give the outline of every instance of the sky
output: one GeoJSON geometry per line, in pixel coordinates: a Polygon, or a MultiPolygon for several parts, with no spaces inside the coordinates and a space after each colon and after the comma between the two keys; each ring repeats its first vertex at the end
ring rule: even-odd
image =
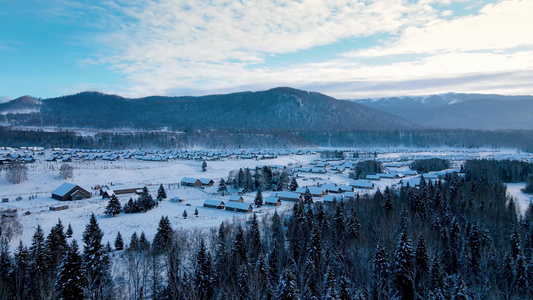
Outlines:
{"type": "Polygon", "coordinates": [[[0,0],[0,101],[25,95],[48,98],[90,90],[130,97],[139,97],[151,95],[194,96],[244,91],[255,91],[284,86],[319,92],[341,99],[372,98],[389,96],[424,95],[451,92],[533,95],[533,0],[280,0],[115,0],[76,1],[72,0],[0,0]]]}

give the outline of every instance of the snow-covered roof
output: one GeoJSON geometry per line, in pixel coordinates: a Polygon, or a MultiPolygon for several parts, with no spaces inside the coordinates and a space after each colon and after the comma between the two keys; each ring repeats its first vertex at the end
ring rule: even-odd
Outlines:
{"type": "Polygon", "coordinates": [[[279,200],[279,198],[271,196],[267,197],[264,200],[265,203],[274,204],[276,204],[279,200]]]}
{"type": "Polygon", "coordinates": [[[195,178],[185,177],[181,180],[181,182],[194,184],[195,183],[200,179],[195,178]]]}
{"type": "Polygon", "coordinates": [[[207,199],[204,201],[204,205],[217,206],[217,207],[221,205],[224,205],[224,201],[215,199],[207,199]]]}
{"type": "MultiPolygon", "coordinates": [[[[312,195],[321,195],[326,190],[322,187],[308,187],[309,190],[312,195]]],[[[296,188],[296,193],[299,193],[304,194],[307,188],[306,187],[296,188]]]]}
{"type": "Polygon", "coordinates": [[[242,199],[242,197],[238,195],[232,195],[229,197],[229,201],[238,201],[242,199]]]}
{"type": "Polygon", "coordinates": [[[214,181],[211,179],[205,178],[201,178],[199,179],[202,184],[206,185],[214,181]]]}
{"type": "Polygon", "coordinates": [[[342,195],[326,195],[324,198],[324,202],[335,202],[333,201],[341,202],[342,200],[342,195]]]}
{"type": "Polygon", "coordinates": [[[299,199],[301,196],[301,194],[292,192],[278,192],[274,195],[271,194],[271,196],[277,196],[278,198],[295,199],[299,199]]]}
{"type": "Polygon", "coordinates": [[[251,208],[251,204],[250,203],[236,202],[228,202],[226,205],[226,209],[229,208],[244,210],[248,210],[251,208]]]}
{"type": "Polygon", "coordinates": [[[357,187],[369,188],[373,188],[375,184],[368,180],[359,179],[351,182],[350,181],[350,186],[357,187]]]}
{"type": "Polygon", "coordinates": [[[74,188],[76,187],[76,185],[71,183],[64,183],[56,189],[51,193],[60,196],[64,196],[68,193],[74,188]]]}

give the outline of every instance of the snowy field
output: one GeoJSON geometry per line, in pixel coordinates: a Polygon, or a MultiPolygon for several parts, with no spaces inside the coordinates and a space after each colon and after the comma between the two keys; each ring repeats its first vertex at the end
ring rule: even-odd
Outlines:
{"type": "MultiPolygon", "coordinates": [[[[74,177],[67,181],[86,188],[95,194],[92,198],[84,200],[61,202],[51,198],[51,192],[65,182],[59,176],[60,162],[48,162],[40,159],[29,165],[28,180],[16,185],[9,183],[0,173],[0,196],[9,198],[9,203],[0,203],[0,210],[11,208],[17,209],[19,218],[23,226],[23,233],[10,241],[13,249],[20,239],[24,244],[29,245],[36,226],[41,225],[46,235],[60,218],[65,227],[70,223],[74,232],[73,236],[81,242],[81,236],[93,212],[105,234],[103,240],[112,244],[119,230],[127,243],[133,232],[140,234],[143,230],[149,240],[153,239],[161,216],[168,216],[174,228],[207,230],[218,226],[223,221],[243,221],[252,215],[202,207],[204,199],[211,198],[227,201],[228,196],[223,197],[216,194],[219,178],[226,178],[231,170],[242,168],[254,168],[259,165],[306,166],[321,156],[319,154],[289,155],[267,160],[247,160],[231,159],[208,162],[207,172],[201,172],[202,161],[184,160],[176,160],[164,162],[153,162],[134,160],[75,162],[70,163],[74,168],[74,177]],[[163,184],[169,197],[156,208],[146,213],[126,214],[122,213],[115,217],[104,216],[104,210],[108,200],[102,200],[92,188],[98,185],[102,186],[113,183],[147,185],[154,198],[159,184],[163,184]],[[183,177],[209,178],[214,180],[215,186],[203,189],[188,187],[177,187],[183,177]],[[63,204],[69,205],[69,209],[62,211],[50,211],[49,207],[63,204]],[[179,196],[184,202],[176,203],[167,200],[179,196]],[[188,215],[185,220],[182,216],[185,209],[188,215]],[[19,202],[14,200],[18,197],[23,197],[19,202]],[[193,215],[196,208],[199,215],[193,215]]],[[[447,149],[427,150],[407,150],[376,149],[377,158],[387,164],[404,163],[417,158],[440,157],[452,160],[454,168],[458,168],[465,159],[480,157],[487,158],[504,158],[527,159],[529,154],[519,153],[515,150],[493,150],[489,149],[475,150],[447,149]]],[[[297,183],[301,187],[327,183],[346,185],[351,181],[348,177],[349,169],[341,173],[329,172],[325,174],[301,173],[297,183]]],[[[508,191],[517,201],[517,205],[523,211],[528,207],[530,196],[521,193],[524,184],[508,184],[508,191]]],[[[283,201],[280,207],[263,206],[259,208],[254,207],[254,211],[260,217],[273,213],[276,208],[279,212],[292,208],[292,203],[283,201]]],[[[397,184],[400,179],[383,179],[374,183],[382,190],[388,185],[397,184]]],[[[131,196],[135,200],[137,195],[119,195],[119,200],[123,206],[131,196]]],[[[408,170],[407,166],[388,166],[387,171],[399,171],[408,170]]],[[[244,202],[253,203],[255,192],[244,195],[244,202]]],[[[360,193],[374,193],[376,189],[371,190],[355,189],[360,193]]],[[[263,198],[269,195],[268,191],[263,193],[263,198]]]]}

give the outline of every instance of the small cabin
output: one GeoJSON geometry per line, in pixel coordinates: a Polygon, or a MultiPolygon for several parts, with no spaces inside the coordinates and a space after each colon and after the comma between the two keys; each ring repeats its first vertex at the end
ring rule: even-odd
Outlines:
{"type": "Polygon", "coordinates": [[[281,204],[281,200],[279,198],[271,196],[267,197],[264,200],[265,205],[280,206],[281,204]]]}
{"type": "Polygon", "coordinates": [[[350,186],[352,186],[356,188],[373,189],[374,187],[374,183],[373,183],[369,180],[357,179],[359,180],[357,180],[350,182],[350,186]]]}
{"type": "Polygon", "coordinates": [[[200,181],[202,186],[212,186],[214,185],[214,181],[211,179],[205,178],[201,178],[199,179],[200,181]]]}
{"type": "Polygon", "coordinates": [[[196,178],[193,178],[185,177],[181,180],[180,184],[183,186],[198,187],[202,186],[202,184],[200,180],[196,178]]]}
{"type": "Polygon", "coordinates": [[[343,202],[343,196],[341,195],[326,195],[324,198],[324,204],[330,204],[343,202]]]}
{"type": "Polygon", "coordinates": [[[240,203],[244,202],[244,200],[242,196],[236,195],[232,195],[229,197],[229,201],[232,202],[242,202],[240,203]]]}
{"type": "Polygon", "coordinates": [[[270,196],[274,196],[277,197],[281,200],[288,201],[300,201],[303,199],[301,194],[293,192],[276,192],[278,193],[273,193],[275,194],[270,196]]]}
{"type": "Polygon", "coordinates": [[[208,208],[223,209],[225,208],[225,204],[224,201],[215,199],[206,199],[204,202],[203,206],[208,208]]]}
{"type": "Polygon", "coordinates": [[[250,203],[232,202],[228,202],[226,205],[225,210],[238,212],[251,213],[253,209],[252,210],[252,206],[250,203]]]}
{"type": "Polygon", "coordinates": [[[64,183],[53,191],[51,197],[58,200],[63,201],[81,200],[82,199],[91,198],[91,193],[85,189],[77,185],[69,183],[64,183]]]}

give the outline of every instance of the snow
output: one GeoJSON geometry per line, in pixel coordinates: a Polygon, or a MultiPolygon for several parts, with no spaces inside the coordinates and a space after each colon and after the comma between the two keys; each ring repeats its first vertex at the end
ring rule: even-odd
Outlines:
{"type": "Polygon", "coordinates": [[[524,190],[526,185],[525,183],[508,183],[507,186],[507,192],[508,196],[512,196],[514,198],[515,204],[520,212],[523,214],[525,213],[531,201],[533,201],[533,195],[531,194],[527,194],[523,192],[523,188],[524,190]]]}
{"type": "Polygon", "coordinates": [[[71,183],[63,183],[63,184],[53,191],[52,194],[54,194],[60,196],[64,196],[74,188],[76,187],[76,185],[71,183]]]}
{"type": "MultiPolygon", "coordinates": [[[[23,233],[11,240],[11,249],[15,248],[19,239],[28,246],[37,225],[41,225],[46,235],[60,218],[66,228],[70,222],[74,232],[73,237],[81,243],[82,234],[89,221],[90,215],[94,213],[104,234],[103,242],[113,244],[116,235],[120,231],[127,245],[134,231],[139,235],[143,231],[149,240],[153,239],[161,216],[168,216],[173,229],[206,231],[219,226],[222,221],[245,221],[252,215],[242,213],[203,207],[205,199],[229,199],[216,194],[220,178],[227,178],[229,171],[241,168],[254,168],[260,165],[301,166],[310,168],[310,163],[318,159],[320,154],[293,155],[280,155],[276,158],[267,160],[243,159],[232,158],[207,162],[207,171],[202,173],[202,161],[185,160],[149,161],[120,159],[116,161],[106,161],[100,160],[72,162],[74,169],[74,178],[67,180],[73,184],[92,187],[110,185],[121,181],[124,185],[147,186],[154,199],[160,184],[166,189],[167,200],[161,202],[158,207],[145,213],[127,214],[122,213],[115,217],[105,216],[104,211],[109,200],[102,200],[97,191],[89,188],[93,194],[92,198],[69,202],[61,202],[51,198],[51,192],[65,182],[59,176],[59,168],[62,162],[45,161],[44,157],[49,157],[50,151],[46,149],[47,153],[28,166],[28,180],[16,185],[9,183],[5,178],[4,173],[0,173],[0,198],[9,198],[9,203],[0,203],[0,209],[16,208],[23,227],[23,233]],[[183,177],[202,178],[212,178],[216,185],[202,188],[184,187],[179,184],[183,177]],[[50,211],[48,207],[66,203],[70,208],[62,211],[50,211]],[[178,197],[184,201],[178,203],[169,200],[178,197]],[[186,220],[182,216],[185,209],[188,215],[186,220]],[[19,196],[24,199],[20,201],[13,201],[19,196]],[[196,208],[199,215],[193,215],[196,208]],[[23,213],[30,212],[30,216],[23,213]]],[[[452,160],[454,168],[458,168],[465,159],[476,158],[504,158],[530,160],[531,155],[511,149],[462,149],[441,148],[437,149],[372,149],[367,151],[379,153],[377,159],[391,165],[386,168],[388,173],[395,171],[400,173],[409,169],[408,163],[417,158],[440,157],[452,160]]],[[[299,187],[316,186],[320,184],[328,184],[347,185],[352,179],[348,178],[349,170],[341,172],[330,172],[323,174],[299,173],[298,182],[299,187]]],[[[529,202],[530,197],[520,191],[526,184],[508,184],[508,191],[515,199],[519,208],[524,212],[529,202]]],[[[283,200],[281,206],[265,206],[252,208],[259,218],[271,214],[291,209],[294,202],[283,200]]],[[[383,191],[386,186],[399,184],[400,178],[382,178],[378,181],[373,181],[375,190],[356,188],[354,193],[374,193],[378,188],[383,191]]],[[[133,194],[118,195],[119,200],[123,206],[130,198],[138,198],[133,194]]],[[[253,203],[255,192],[251,192],[242,196],[245,203],[253,203]]],[[[406,175],[403,180],[419,180],[419,175],[406,175]]],[[[338,163],[354,164],[358,160],[349,159],[338,163]]],[[[14,151],[6,148],[5,153],[14,151]]]]}

